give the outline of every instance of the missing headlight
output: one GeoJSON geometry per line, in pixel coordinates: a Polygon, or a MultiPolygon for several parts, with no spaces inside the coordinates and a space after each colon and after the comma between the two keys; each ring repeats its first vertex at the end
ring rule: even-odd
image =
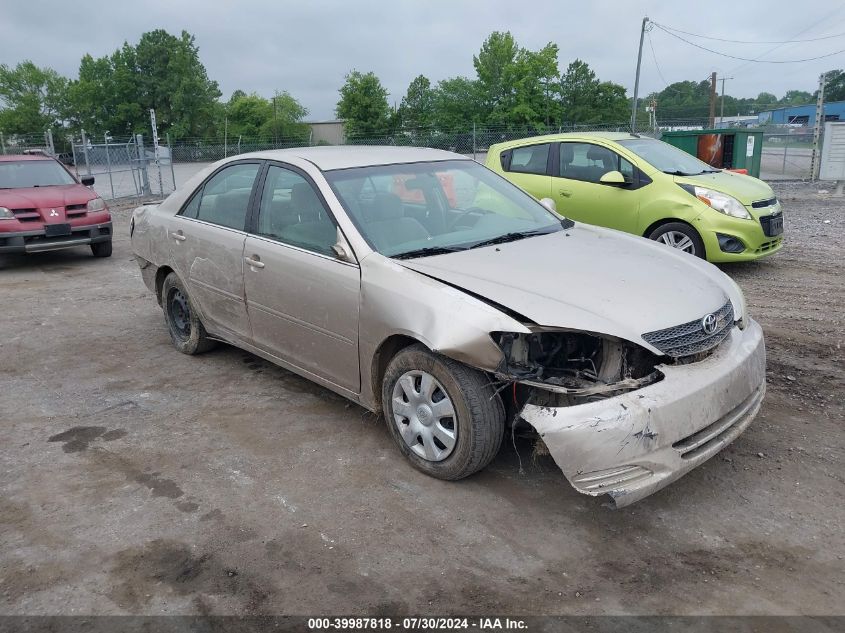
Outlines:
{"type": "Polygon", "coordinates": [[[562,331],[542,331],[528,334],[505,332],[494,333],[493,337],[503,352],[503,360],[497,371],[497,378],[513,381],[529,387],[536,387],[569,397],[569,404],[610,397],[656,382],[662,375],[654,367],[661,362],[658,357],[644,349],[625,341],[583,333],[562,331]]]}

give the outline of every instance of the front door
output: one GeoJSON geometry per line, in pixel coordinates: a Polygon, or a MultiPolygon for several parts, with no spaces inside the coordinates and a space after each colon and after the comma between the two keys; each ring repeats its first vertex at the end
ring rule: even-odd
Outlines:
{"type": "Polygon", "coordinates": [[[360,267],[338,259],[332,248],[338,241],[338,229],[324,202],[308,178],[296,169],[271,164],[268,168],[255,221],[246,240],[244,254],[244,275],[247,304],[255,346],[309,373],[355,393],[361,392],[358,350],[358,312],[360,288],[360,267]]]}
{"type": "Polygon", "coordinates": [[[549,165],[552,146],[549,142],[540,144],[517,147],[507,151],[503,156],[502,166],[509,180],[539,200],[551,196],[552,180],[550,176],[549,165]]]}
{"type": "Polygon", "coordinates": [[[610,149],[597,144],[582,142],[561,142],[559,152],[559,168],[552,180],[552,196],[556,203],[558,212],[573,220],[638,234],[640,194],[635,182],[635,168],[629,161],[610,149]],[[601,183],[599,178],[611,171],[620,171],[627,183],[622,186],[601,183]]]}
{"type": "Polygon", "coordinates": [[[243,272],[243,249],[246,238],[245,222],[256,179],[261,166],[261,162],[245,162],[228,165],[211,176],[196,192],[180,212],[168,222],[168,235],[174,268],[187,287],[188,292],[208,331],[231,340],[250,340],[250,329],[245,302],[243,272]]]}

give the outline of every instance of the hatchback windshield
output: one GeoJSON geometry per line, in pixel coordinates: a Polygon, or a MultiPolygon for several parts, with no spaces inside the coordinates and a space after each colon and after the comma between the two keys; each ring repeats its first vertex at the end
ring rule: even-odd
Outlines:
{"type": "Polygon", "coordinates": [[[549,211],[529,195],[474,161],[450,161],[377,166],[330,171],[325,176],[358,229],[375,250],[390,257],[416,257],[454,251],[520,239],[535,235],[555,232],[562,229],[562,218],[549,211]]]}
{"type": "Polygon", "coordinates": [[[0,189],[23,188],[47,186],[75,184],[75,180],[60,164],[53,160],[22,160],[20,161],[0,161],[0,189]]]}
{"type": "Polygon", "coordinates": [[[677,175],[697,175],[703,173],[719,171],[706,163],[675,147],[664,142],[652,139],[641,138],[618,141],[619,144],[636,154],[657,169],[666,173],[677,175]]]}

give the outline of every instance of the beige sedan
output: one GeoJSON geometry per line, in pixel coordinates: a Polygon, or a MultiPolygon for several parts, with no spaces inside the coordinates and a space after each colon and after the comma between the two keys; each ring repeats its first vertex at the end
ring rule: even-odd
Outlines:
{"type": "Polygon", "coordinates": [[[488,169],[460,155],[431,149],[351,147],[290,149],[241,155],[211,165],[159,205],[138,207],[131,221],[132,245],[146,284],[162,306],[169,334],[178,351],[197,355],[221,340],[254,353],[382,414],[399,449],[417,469],[441,479],[459,479],[482,469],[497,453],[507,427],[524,427],[553,457],[575,489],[590,496],[607,494],[620,507],[656,491],[715,454],[745,429],[758,411],[765,391],[765,351],[760,327],[748,316],[741,290],[711,264],[641,238],[567,220],[488,169]]]}

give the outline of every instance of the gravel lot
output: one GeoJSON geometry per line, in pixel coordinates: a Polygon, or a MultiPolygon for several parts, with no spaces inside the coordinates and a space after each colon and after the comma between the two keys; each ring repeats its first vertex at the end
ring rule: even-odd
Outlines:
{"type": "Polygon", "coordinates": [[[845,406],[845,268],[843,200],[818,195],[818,187],[785,184],[778,187],[787,209],[787,247],[766,261],[724,268],[746,291],[753,315],[765,328],[769,353],[769,392],[759,418],[734,445],[669,488],[629,508],[615,512],[573,491],[550,459],[532,457],[529,443],[509,444],[485,472],[457,484],[430,479],[405,464],[380,421],[336,395],[240,350],[225,346],[200,357],[181,356],[171,346],[158,305],[143,285],[127,239],[128,208],[115,209],[117,239],[111,260],[94,260],[86,249],[27,257],[0,256],[0,357],[2,440],[0,447],[0,614],[216,613],[358,614],[841,614],[845,592],[843,475],[845,406]]]}

